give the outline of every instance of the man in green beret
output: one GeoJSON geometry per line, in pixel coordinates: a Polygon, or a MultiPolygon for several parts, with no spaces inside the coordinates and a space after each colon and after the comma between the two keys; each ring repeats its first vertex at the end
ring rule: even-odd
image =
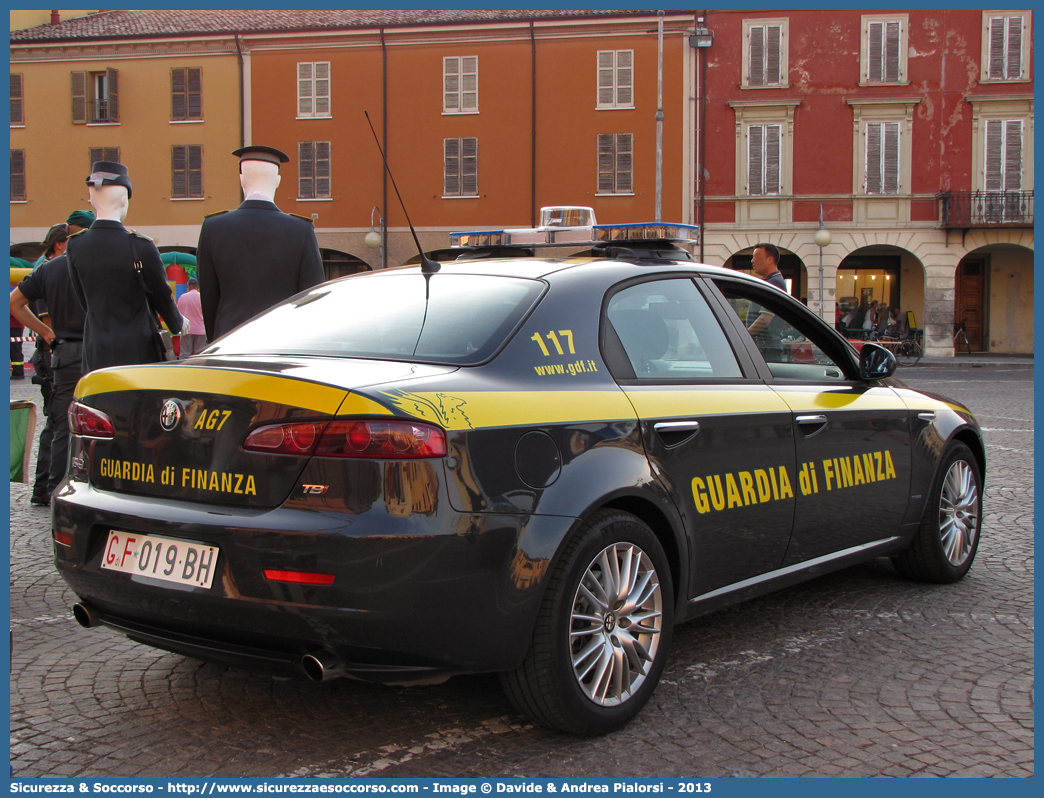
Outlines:
{"type": "Polygon", "coordinates": [[[70,214],[66,221],[69,226],[69,234],[71,235],[83,229],[89,228],[96,218],[95,212],[88,210],[76,210],[70,214]]]}

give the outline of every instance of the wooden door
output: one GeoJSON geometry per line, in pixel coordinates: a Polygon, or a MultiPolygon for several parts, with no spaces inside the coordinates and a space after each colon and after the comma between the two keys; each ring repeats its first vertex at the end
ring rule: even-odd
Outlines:
{"type": "Polygon", "coordinates": [[[986,333],[984,305],[985,299],[985,276],[987,268],[987,260],[968,258],[961,262],[956,272],[955,324],[963,318],[966,319],[966,334],[972,351],[983,351],[986,333]]]}

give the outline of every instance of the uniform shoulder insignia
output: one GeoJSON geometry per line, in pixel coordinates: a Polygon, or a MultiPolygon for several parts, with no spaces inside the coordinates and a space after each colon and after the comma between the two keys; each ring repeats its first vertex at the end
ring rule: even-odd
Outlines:
{"type": "Polygon", "coordinates": [[[297,214],[293,213],[288,213],[287,215],[300,219],[309,223],[314,224],[314,220],[312,218],[297,214]]]}
{"type": "Polygon", "coordinates": [[[90,228],[83,228],[74,233],[68,235],[67,238],[72,238],[76,236],[78,236],[86,232],[90,228]]]}
{"type": "Polygon", "coordinates": [[[130,232],[135,236],[144,240],[152,242],[153,240],[152,238],[145,235],[141,233],[136,230],[132,229],[130,232]]]}
{"type": "Polygon", "coordinates": [[[223,214],[229,212],[227,209],[207,214],[204,217],[204,219],[223,214]]]}

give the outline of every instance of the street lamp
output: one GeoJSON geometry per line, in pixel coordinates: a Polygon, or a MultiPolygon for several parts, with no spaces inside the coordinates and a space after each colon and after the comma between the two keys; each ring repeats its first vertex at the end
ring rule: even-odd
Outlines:
{"type": "Polygon", "coordinates": [[[385,256],[385,249],[384,245],[386,236],[385,220],[378,206],[374,206],[371,212],[371,227],[369,232],[365,235],[364,240],[365,245],[372,249],[379,249],[379,262],[382,269],[387,267],[385,256]],[[374,217],[375,212],[379,220],[379,224],[380,232],[375,228],[374,217]]]}
{"type": "Polygon", "coordinates": [[[697,16],[697,27],[689,37],[689,46],[697,50],[699,57],[699,64],[697,72],[698,90],[698,126],[697,159],[698,163],[697,174],[699,190],[699,209],[700,263],[704,262],[704,244],[706,236],[705,213],[705,178],[706,174],[705,163],[706,67],[706,50],[713,45],[714,33],[706,27],[706,15],[697,16]]]}
{"type": "Polygon", "coordinates": [[[823,208],[822,203],[820,203],[820,214],[819,227],[814,236],[814,242],[819,248],[819,314],[822,320],[824,317],[823,278],[823,248],[829,245],[832,239],[830,232],[824,227],[823,208]]]}

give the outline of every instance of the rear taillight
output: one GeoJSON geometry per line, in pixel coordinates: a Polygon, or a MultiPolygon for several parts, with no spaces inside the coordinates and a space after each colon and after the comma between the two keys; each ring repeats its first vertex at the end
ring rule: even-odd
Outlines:
{"type": "Polygon", "coordinates": [[[308,422],[306,423],[286,423],[259,427],[252,431],[244,441],[243,448],[250,451],[281,454],[307,455],[311,454],[327,422],[308,422]]]}
{"type": "Polygon", "coordinates": [[[70,404],[68,413],[70,433],[76,435],[95,438],[113,438],[115,434],[114,426],[110,418],[105,413],[75,401],[70,404]]]}
{"type": "Polygon", "coordinates": [[[247,450],[275,454],[313,455],[323,457],[386,459],[416,459],[442,457],[448,452],[444,429],[432,425],[402,420],[339,420],[327,423],[303,422],[269,425],[255,429],[247,437],[242,447],[247,450]]]}
{"type": "Polygon", "coordinates": [[[446,455],[447,449],[445,431],[435,426],[407,421],[388,421],[366,420],[362,421],[334,421],[326,429],[316,451],[319,456],[335,457],[391,459],[411,459],[441,457],[446,455]]]}

